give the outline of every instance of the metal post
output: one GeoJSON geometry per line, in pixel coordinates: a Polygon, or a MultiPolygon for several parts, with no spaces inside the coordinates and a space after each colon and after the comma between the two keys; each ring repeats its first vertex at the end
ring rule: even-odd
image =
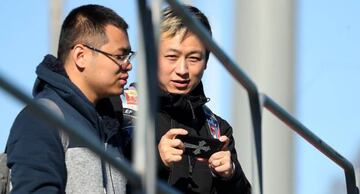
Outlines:
{"type": "Polygon", "coordinates": [[[138,0],[139,28],[142,35],[139,35],[140,45],[138,75],[139,103],[139,107],[137,115],[137,120],[135,132],[134,153],[135,168],[142,176],[142,183],[146,189],[146,193],[153,194],[156,192],[154,187],[156,178],[156,153],[157,147],[155,144],[155,118],[157,111],[157,90],[158,86],[157,81],[157,54],[156,43],[154,34],[151,10],[150,10],[146,0],[138,0]]]}
{"type": "MultiPolygon", "coordinates": [[[[294,47],[295,19],[296,9],[294,8],[296,0],[278,0],[266,1],[258,0],[244,1],[235,1],[234,13],[237,20],[233,23],[235,35],[237,36],[233,37],[235,48],[235,59],[242,69],[248,73],[257,85],[259,90],[265,92],[273,97],[284,106],[287,110],[292,111],[294,106],[294,47]]],[[[293,133],[266,111],[262,114],[262,126],[263,162],[263,169],[264,193],[269,193],[286,194],[294,192],[294,144],[293,133]]],[[[242,160],[249,163],[252,149],[248,147],[252,142],[248,135],[251,130],[248,126],[251,125],[246,95],[242,88],[237,83],[233,83],[233,89],[234,93],[232,111],[235,123],[233,127],[241,130],[237,131],[237,136],[241,141],[238,152],[242,160]]],[[[256,174],[250,174],[249,179],[256,183],[256,174]]],[[[244,170],[248,172],[254,169],[250,163],[244,170]]]]}
{"type": "Polygon", "coordinates": [[[61,23],[61,19],[63,8],[63,0],[50,0],[49,3],[49,13],[50,17],[49,24],[50,46],[50,53],[54,55],[55,56],[57,55],[58,43],[59,38],[60,34],[61,23]]]}

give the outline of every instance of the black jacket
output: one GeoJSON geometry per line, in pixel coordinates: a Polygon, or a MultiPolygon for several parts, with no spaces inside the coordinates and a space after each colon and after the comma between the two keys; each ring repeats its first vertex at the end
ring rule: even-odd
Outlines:
{"type": "MultiPolygon", "coordinates": [[[[178,189],[185,193],[201,193],[205,194],[212,193],[251,193],[251,187],[242,170],[237,158],[234,139],[232,135],[232,127],[225,121],[215,114],[215,116],[219,123],[221,135],[226,135],[230,140],[229,149],[231,153],[231,158],[235,165],[235,175],[229,180],[224,180],[213,175],[208,167],[207,163],[197,161],[195,158],[188,156],[184,156],[180,162],[174,164],[169,168],[162,164],[161,158],[158,158],[158,173],[159,177],[178,189]]],[[[163,135],[171,128],[183,128],[187,130],[189,135],[211,138],[204,111],[203,106],[208,100],[205,96],[203,91],[202,82],[189,94],[185,95],[173,94],[161,92],[160,97],[160,108],[156,119],[157,139],[158,144],[163,135]]]]}

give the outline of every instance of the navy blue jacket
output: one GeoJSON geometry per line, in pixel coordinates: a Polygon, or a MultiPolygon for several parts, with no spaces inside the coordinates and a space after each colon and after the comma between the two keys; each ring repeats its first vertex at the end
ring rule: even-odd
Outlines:
{"type": "MultiPolygon", "coordinates": [[[[107,164],[102,161],[84,146],[74,141],[68,137],[64,139],[61,135],[58,128],[49,124],[43,119],[38,117],[31,111],[32,105],[30,104],[25,107],[19,114],[14,122],[10,132],[7,144],[8,166],[11,170],[12,193],[96,193],[103,192],[104,188],[108,189],[108,193],[119,192],[123,193],[125,190],[125,180],[120,173],[116,172],[107,164]]],[[[121,128],[122,118],[113,111],[111,103],[108,99],[101,100],[95,107],[75,85],[68,78],[60,61],[48,54],[36,69],[37,77],[33,90],[34,100],[45,98],[54,102],[61,111],[66,121],[75,127],[81,125],[82,128],[87,130],[99,137],[99,141],[104,143],[109,151],[111,151],[116,157],[123,158],[123,149],[128,140],[121,128]]]]}

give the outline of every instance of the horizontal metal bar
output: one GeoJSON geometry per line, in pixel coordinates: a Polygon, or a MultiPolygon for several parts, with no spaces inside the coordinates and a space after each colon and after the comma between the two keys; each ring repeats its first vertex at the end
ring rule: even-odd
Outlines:
{"type": "MultiPolygon", "coordinates": [[[[58,128],[62,129],[69,134],[70,138],[73,138],[87,146],[91,150],[100,157],[120,171],[128,180],[133,187],[137,188],[141,188],[141,179],[139,175],[133,170],[129,162],[125,160],[120,160],[114,157],[109,153],[105,151],[104,147],[100,142],[99,144],[95,135],[91,133],[80,133],[80,131],[88,131],[83,129],[77,130],[80,126],[73,127],[62,118],[60,118],[57,114],[53,113],[50,109],[43,105],[32,100],[33,99],[22,92],[22,91],[11,84],[11,82],[7,81],[0,72],[0,88],[2,88],[8,93],[24,104],[34,104],[32,111],[34,111],[35,115],[52,125],[58,128]]],[[[179,193],[161,181],[157,181],[156,185],[159,193],[179,193]]]]}
{"type": "Polygon", "coordinates": [[[293,116],[288,113],[281,107],[269,97],[265,94],[262,94],[261,97],[263,100],[263,104],[265,108],[266,108],[287,125],[307,141],[329,158],[333,161],[343,169],[345,173],[347,189],[348,194],[358,194],[359,192],[356,186],[356,181],[354,169],[352,164],[345,158],[330,146],[312,132],[301,123],[294,118],[293,116]]]}

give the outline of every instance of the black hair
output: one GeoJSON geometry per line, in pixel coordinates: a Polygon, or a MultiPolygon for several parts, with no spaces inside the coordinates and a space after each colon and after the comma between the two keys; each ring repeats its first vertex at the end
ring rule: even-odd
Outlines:
{"type": "Polygon", "coordinates": [[[62,25],[60,34],[58,50],[58,59],[64,64],[67,57],[70,51],[74,45],[81,43],[85,44],[89,44],[95,47],[99,47],[107,43],[108,39],[106,35],[105,28],[108,25],[112,25],[123,30],[127,34],[128,25],[122,17],[117,14],[111,9],[103,6],[89,4],[91,5],[87,5],[81,6],[72,10],[65,19],[62,25]]]}

